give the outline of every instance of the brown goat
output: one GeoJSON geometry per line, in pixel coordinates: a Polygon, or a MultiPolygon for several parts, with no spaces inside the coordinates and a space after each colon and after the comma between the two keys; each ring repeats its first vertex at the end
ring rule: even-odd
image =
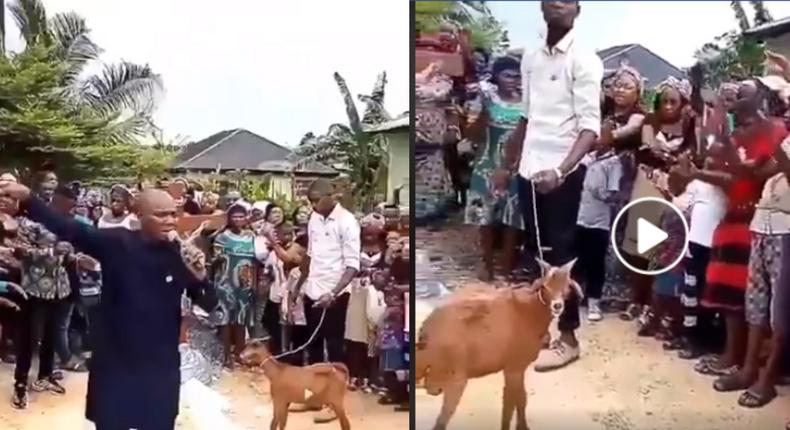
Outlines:
{"type": "Polygon", "coordinates": [[[562,313],[565,299],[573,289],[581,298],[581,289],[569,276],[575,260],[559,268],[540,262],[544,275],[529,288],[506,289],[468,288],[454,293],[427,316],[420,330],[415,357],[415,379],[424,379],[424,387],[430,395],[444,394],[442,407],[433,430],[444,430],[456,409],[469,379],[478,378],[501,371],[504,373],[503,408],[501,430],[509,430],[514,410],[517,415],[516,430],[528,430],[525,411],[527,401],[524,380],[525,369],[536,359],[541,349],[543,339],[553,318],[562,313]]]}
{"type": "Polygon", "coordinates": [[[344,401],[349,373],[347,367],[341,363],[321,363],[303,367],[298,367],[279,362],[272,356],[263,340],[252,340],[245,347],[240,356],[241,360],[245,365],[262,367],[264,373],[270,382],[270,391],[274,409],[270,430],[284,430],[287,422],[288,409],[291,403],[302,403],[310,405],[329,405],[334,411],[338,418],[342,430],[350,430],[350,423],[344,409],[344,401]]]}

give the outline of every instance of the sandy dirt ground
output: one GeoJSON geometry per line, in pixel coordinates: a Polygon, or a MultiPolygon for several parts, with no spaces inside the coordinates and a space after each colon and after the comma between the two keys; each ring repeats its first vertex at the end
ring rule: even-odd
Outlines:
{"type": "MultiPolygon", "coordinates": [[[[67,389],[67,394],[64,398],[46,393],[31,393],[28,410],[22,411],[13,410],[10,405],[13,366],[0,364],[0,430],[84,430],[93,428],[83,418],[87,379],[85,375],[67,374],[64,384],[67,389]]],[[[227,415],[240,429],[250,430],[268,428],[271,417],[268,385],[263,375],[238,371],[232,374],[227,372],[214,388],[221,394],[230,400],[232,406],[227,415]]],[[[409,417],[407,413],[395,413],[392,408],[378,405],[376,396],[354,393],[350,393],[346,404],[352,428],[384,430],[400,430],[409,427],[409,417]]],[[[288,425],[288,430],[327,429],[339,428],[338,423],[314,424],[310,413],[290,413],[288,425]]],[[[198,427],[191,421],[189,408],[183,408],[177,425],[178,430],[193,430],[198,427]]]]}
{"type": "MultiPolygon", "coordinates": [[[[580,332],[582,355],[580,360],[566,368],[550,373],[539,374],[529,369],[525,376],[528,395],[527,420],[532,430],[662,430],[692,428],[701,430],[782,429],[790,415],[790,388],[779,387],[780,397],[760,410],[747,410],[736,405],[739,393],[721,394],[713,390],[711,377],[702,376],[693,371],[691,362],[683,361],[663,352],[659,343],[651,339],[638,339],[632,324],[620,321],[612,314],[603,321],[595,324],[584,324],[580,332]]],[[[474,248],[469,231],[455,228],[439,232],[418,231],[417,277],[423,281],[442,281],[451,288],[470,280],[474,248]]],[[[470,382],[460,405],[449,426],[450,430],[493,429],[499,427],[503,380],[500,373],[470,382]]],[[[431,429],[441,405],[441,397],[428,396],[422,389],[416,393],[416,430],[431,429]]]]}

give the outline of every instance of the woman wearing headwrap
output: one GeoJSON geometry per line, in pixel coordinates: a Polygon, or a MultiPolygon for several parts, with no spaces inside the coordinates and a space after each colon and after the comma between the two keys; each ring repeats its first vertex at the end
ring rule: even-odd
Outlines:
{"type": "Polygon", "coordinates": [[[416,109],[415,114],[416,128],[415,157],[415,175],[416,217],[420,219],[431,220],[442,216],[448,203],[453,197],[452,183],[444,159],[444,149],[450,134],[448,119],[448,111],[450,107],[450,94],[453,86],[450,78],[440,72],[438,65],[432,64],[415,76],[415,91],[416,109]]]}
{"type": "Polygon", "coordinates": [[[503,248],[506,275],[511,275],[514,268],[514,264],[521,233],[524,229],[524,222],[518,202],[518,190],[516,178],[506,170],[503,160],[504,145],[521,117],[523,108],[522,102],[520,64],[514,57],[501,57],[494,61],[492,69],[494,86],[486,90],[481,89],[476,100],[467,103],[467,113],[471,124],[470,128],[479,134],[484,142],[480,145],[471,178],[465,214],[466,222],[479,227],[482,252],[482,265],[479,276],[483,281],[490,281],[494,275],[494,245],[497,228],[504,227],[505,244],[503,248]]]}
{"type": "MultiPolygon", "coordinates": [[[[670,195],[668,188],[668,169],[676,163],[678,155],[696,148],[696,129],[695,116],[690,104],[692,88],[688,81],[670,77],[658,85],[652,113],[648,116],[642,129],[642,145],[636,156],[637,167],[636,178],[630,200],[648,197],[668,199],[670,195]]],[[[651,256],[645,257],[637,250],[637,222],[641,217],[654,225],[660,225],[664,205],[645,203],[629,211],[622,247],[625,256],[633,266],[646,270],[650,264],[651,256]]],[[[650,305],[652,277],[637,275],[631,285],[632,301],[627,310],[620,316],[627,321],[639,316],[640,326],[649,326],[652,320],[650,305]]]]}
{"type": "Polygon", "coordinates": [[[579,261],[576,265],[578,279],[583,280],[588,300],[588,320],[597,321],[603,317],[600,307],[607,272],[616,273],[619,265],[614,265],[607,271],[606,255],[609,248],[612,219],[630,195],[635,175],[633,153],[640,146],[641,129],[645,116],[641,107],[642,77],[635,69],[623,65],[609,78],[610,88],[602,112],[602,133],[585,175],[577,220],[577,254],[579,261]]]}
{"type": "Polygon", "coordinates": [[[232,368],[246,341],[246,328],[252,325],[253,311],[252,305],[258,277],[256,272],[258,267],[255,250],[255,236],[245,228],[248,214],[243,206],[234,205],[229,208],[227,214],[227,228],[214,239],[214,280],[219,301],[219,306],[217,318],[221,336],[225,349],[225,366],[232,368]]]}
{"type": "Polygon", "coordinates": [[[203,197],[201,209],[203,215],[215,215],[223,213],[219,208],[219,204],[220,196],[213,192],[206,192],[203,197]]]}

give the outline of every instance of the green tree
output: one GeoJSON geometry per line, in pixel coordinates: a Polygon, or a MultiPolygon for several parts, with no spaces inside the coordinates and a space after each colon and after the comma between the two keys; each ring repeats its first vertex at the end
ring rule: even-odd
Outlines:
{"type": "Polygon", "coordinates": [[[162,150],[139,145],[139,139],[150,132],[152,123],[150,116],[154,109],[156,99],[162,88],[161,78],[148,67],[126,62],[104,65],[98,74],[86,74],[86,67],[99,57],[101,50],[91,39],[85,20],[74,12],[57,14],[48,19],[41,0],[17,0],[7,6],[26,46],[21,52],[8,52],[0,56],[0,138],[6,164],[14,163],[18,168],[34,166],[50,159],[63,171],[88,177],[125,169],[149,171],[159,169],[162,150]]]}
{"type": "Polygon", "coordinates": [[[495,17],[485,1],[417,1],[415,5],[415,27],[417,31],[426,32],[435,32],[447,26],[469,31],[472,47],[483,49],[489,52],[498,52],[506,49],[509,42],[503,24],[495,17]]]}
{"type": "MultiPolygon", "coordinates": [[[[332,124],[324,135],[306,134],[295,152],[300,157],[296,167],[312,161],[323,162],[337,169],[350,185],[349,194],[360,210],[367,211],[371,209],[385,185],[389,154],[387,141],[379,134],[367,132],[345,81],[339,74],[335,73],[334,78],[344,101],[349,124],[332,124]]],[[[388,120],[390,116],[385,111],[381,112],[385,92],[386,76],[383,72],[378,78],[372,94],[358,97],[368,105],[364,117],[368,126],[388,120]]]]}
{"type": "MultiPolygon", "coordinates": [[[[731,1],[730,6],[739,25],[739,30],[731,30],[715,38],[713,42],[707,43],[695,53],[695,57],[704,67],[707,85],[715,87],[724,82],[732,80],[740,80],[755,76],[763,75],[764,71],[765,52],[763,46],[753,39],[746,37],[743,33],[752,27],[741,1],[731,1]]],[[[774,20],[761,0],[749,1],[754,11],[754,25],[761,25],[774,20]]]]}

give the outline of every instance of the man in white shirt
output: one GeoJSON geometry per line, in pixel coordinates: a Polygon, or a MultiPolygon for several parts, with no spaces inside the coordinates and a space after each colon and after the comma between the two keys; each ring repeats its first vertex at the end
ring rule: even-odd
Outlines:
{"type": "MultiPolygon", "coordinates": [[[[574,234],[585,171],[581,161],[592,148],[599,134],[601,122],[600,99],[603,65],[594,51],[581,49],[574,37],[573,24],[581,9],[578,1],[542,1],[541,8],[548,28],[545,46],[523,56],[522,69],[524,107],[523,116],[509,142],[506,155],[514,168],[519,168],[519,197],[529,237],[528,247],[536,250],[535,225],[537,220],[541,247],[545,250],[544,259],[554,266],[567,263],[574,258],[574,234]],[[535,189],[534,203],[532,191],[533,184],[535,189]],[[533,215],[533,203],[537,211],[533,215]]],[[[579,348],[574,332],[579,326],[578,298],[574,295],[567,300],[564,312],[559,320],[560,338],[552,344],[552,348],[542,353],[535,365],[536,371],[547,371],[563,367],[579,358],[579,348]]]]}
{"type": "MultiPolygon", "coordinates": [[[[308,240],[307,257],[302,261],[301,276],[291,300],[295,300],[300,291],[304,293],[304,303],[306,318],[306,331],[311,334],[318,329],[317,334],[307,348],[309,364],[313,364],[327,361],[332,362],[344,362],[344,340],[346,312],[349,298],[347,287],[354,278],[360,267],[361,237],[359,224],[353,214],[341,206],[335,199],[333,186],[328,180],[320,179],[312,183],[308,191],[308,197],[313,207],[313,211],[308,222],[308,240]],[[326,344],[327,358],[324,358],[324,344],[326,344]],[[323,311],[327,310],[319,327],[323,311]]],[[[334,419],[334,413],[326,408],[315,420],[319,422],[327,422],[334,419]]]]}

